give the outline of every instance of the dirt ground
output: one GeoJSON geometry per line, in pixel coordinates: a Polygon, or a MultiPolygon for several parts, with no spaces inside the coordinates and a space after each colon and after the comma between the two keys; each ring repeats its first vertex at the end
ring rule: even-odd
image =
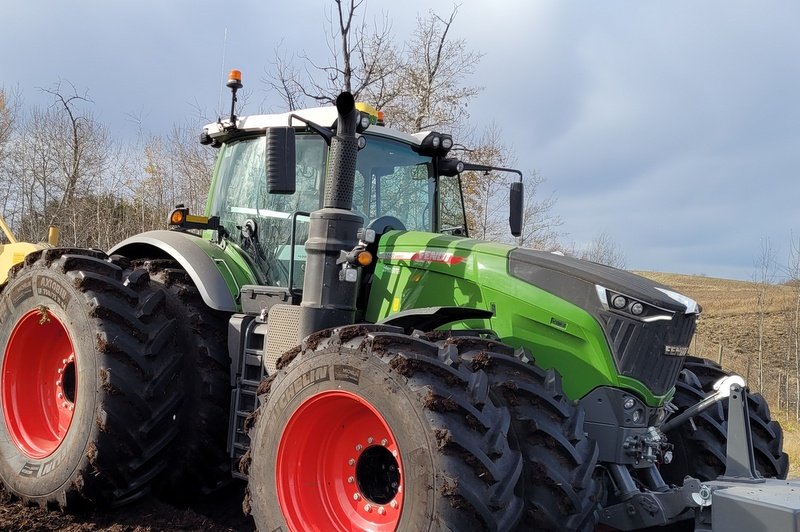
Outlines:
{"type": "Polygon", "coordinates": [[[236,482],[209,500],[199,501],[186,508],[179,508],[159,501],[152,497],[143,499],[131,505],[116,509],[100,510],[84,515],[72,515],[23,505],[0,488],[0,531],[57,531],[72,532],[95,531],[126,532],[185,531],[255,531],[253,519],[243,514],[241,504],[243,497],[244,483],[236,482]]]}

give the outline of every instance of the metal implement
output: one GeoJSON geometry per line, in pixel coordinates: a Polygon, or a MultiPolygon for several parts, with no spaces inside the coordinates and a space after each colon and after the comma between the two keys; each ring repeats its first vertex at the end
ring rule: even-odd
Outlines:
{"type": "Polygon", "coordinates": [[[716,403],[731,396],[735,389],[742,389],[746,386],[745,381],[740,375],[730,375],[721,379],[713,385],[715,390],[695,405],[689,408],[677,416],[671,419],[661,426],[660,430],[665,433],[681,425],[690,418],[701,412],[716,403]]]}

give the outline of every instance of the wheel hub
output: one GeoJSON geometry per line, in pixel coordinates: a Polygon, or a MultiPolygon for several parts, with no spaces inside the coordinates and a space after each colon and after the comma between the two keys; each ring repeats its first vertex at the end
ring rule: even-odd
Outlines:
{"type": "Polygon", "coordinates": [[[403,502],[403,476],[402,463],[396,442],[383,416],[367,401],[355,394],[338,390],[320,393],[304,401],[291,416],[280,439],[276,471],[279,503],[291,530],[334,529],[387,531],[397,529],[403,502]]]}
{"type": "Polygon", "coordinates": [[[74,415],[77,390],[77,367],[73,345],[64,324],[47,310],[36,309],[28,312],[14,326],[5,349],[1,378],[4,420],[12,439],[20,451],[31,458],[40,459],[51,455],[60,445],[66,436],[74,415]]]}

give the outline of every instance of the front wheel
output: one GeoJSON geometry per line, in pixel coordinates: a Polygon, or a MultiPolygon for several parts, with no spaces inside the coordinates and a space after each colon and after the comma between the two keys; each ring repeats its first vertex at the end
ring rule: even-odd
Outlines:
{"type": "Polygon", "coordinates": [[[249,502],[258,529],[321,530],[509,530],[522,525],[523,503],[517,489],[522,470],[522,457],[508,446],[509,411],[490,395],[488,378],[481,372],[447,362],[451,350],[382,327],[344,327],[329,337],[309,337],[303,349],[284,357],[274,380],[265,381],[261,391],[267,392],[253,429],[249,473],[249,502]]]}
{"type": "MultiPolygon", "coordinates": [[[[673,484],[681,484],[685,476],[689,475],[704,481],[713,480],[725,473],[727,449],[727,417],[728,399],[704,410],[682,425],[667,433],[668,440],[674,444],[673,461],[660,469],[664,479],[673,484]]],[[[786,479],[789,465],[787,454],[782,451],[783,432],[779,423],[771,419],[769,408],[764,397],[757,393],[748,393],[748,408],[756,467],[762,477],[786,479]]],[[[682,412],[699,401],[713,390],[713,384],[721,378],[731,374],[712,361],[695,357],[687,357],[677,383],[673,402],[679,409],[677,413],[682,412]]]]}

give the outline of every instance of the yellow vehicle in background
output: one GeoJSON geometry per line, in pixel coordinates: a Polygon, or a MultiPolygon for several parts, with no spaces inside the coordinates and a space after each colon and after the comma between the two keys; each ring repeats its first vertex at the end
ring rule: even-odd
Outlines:
{"type": "Polygon", "coordinates": [[[57,228],[53,226],[50,227],[48,233],[48,241],[45,243],[38,243],[18,242],[3,218],[0,215],[0,228],[8,241],[8,244],[0,244],[0,285],[5,284],[8,278],[8,273],[12,266],[22,262],[27,254],[48,247],[57,246],[59,238],[59,232],[57,228]]]}

